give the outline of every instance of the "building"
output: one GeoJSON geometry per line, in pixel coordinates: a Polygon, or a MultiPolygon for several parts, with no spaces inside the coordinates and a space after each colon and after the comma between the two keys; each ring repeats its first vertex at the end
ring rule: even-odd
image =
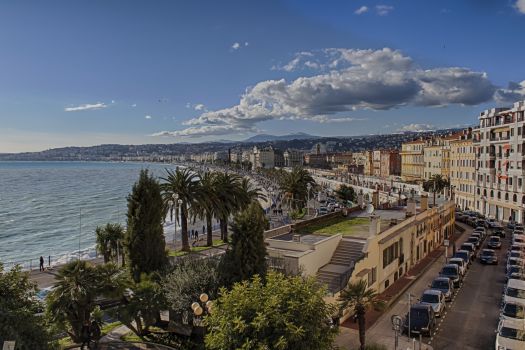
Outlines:
{"type": "Polygon", "coordinates": [[[525,146],[524,140],[525,128],[525,101],[515,102],[512,108],[495,108],[483,111],[479,117],[479,127],[473,130],[474,136],[473,141],[477,157],[476,168],[477,172],[475,198],[476,205],[475,209],[489,217],[501,220],[514,220],[523,223],[525,218],[524,210],[525,198],[524,192],[525,146]]]}
{"type": "Polygon", "coordinates": [[[327,168],[328,163],[327,162],[327,158],[326,154],[321,154],[309,153],[304,156],[304,163],[310,167],[313,168],[327,168]]]}
{"type": "Polygon", "coordinates": [[[464,131],[463,135],[458,139],[450,142],[450,183],[453,188],[456,206],[463,210],[475,210],[476,172],[476,154],[472,138],[472,128],[464,131]]]}
{"type": "Polygon", "coordinates": [[[370,175],[377,177],[381,177],[381,155],[382,151],[380,150],[375,150],[373,151],[372,152],[372,168],[371,170],[372,174],[370,175]]]}
{"type": "Polygon", "coordinates": [[[352,152],[336,152],[338,153],[333,153],[329,155],[329,159],[332,166],[344,165],[348,165],[352,164],[353,160],[352,152]]]}
{"type": "Polygon", "coordinates": [[[364,167],[363,174],[369,176],[373,176],[373,151],[364,151],[364,167]]]}
{"type": "Polygon", "coordinates": [[[258,148],[257,146],[254,146],[251,159],[252,167],[253,171],[254,170],[261,168],[269,169],[274,168],[275,164],[275,153],[273,147],[258,148]]]}
{"type": "Polygon", "coordinates": [[[303,154],[302,152],[297,150],[288,149],[283,153],[284,161],[284,166],[287,167],[293,168],[294,167],[299,167],[303,166],[303,154]]]}
{"type": "Polygon", "coordinates": [[[380,157],[380,173],[382,177],[397,176],[401,175],[401,159],[400,154],[398,150],[382,150],[380,157]]]}
{"type": "Polygon", "coordinates": [[[275,149],[274,150],[274,166],[280,168],[284,167],[285,162],[284,161],[284,155],[282,151],[283,150],[275,149]]]}
{"type": "Polygon", "coordinates": [[[423,180],[425,164],[424,159],[424,151],[425,141],[421,139],[413,141],[407,142],[402,144],[401,157],[401,175],[404,180],[408,182],[419,182],[423,180]]]}
{"type": "Polygon", "coordinates": [[[443,149],[440,138],[436,140],[432,140],[429,144],[424,147],[423,155],[424,161],[424,166],[423,179],[428,180],[435,175],[441,175],[443,163],[443,149]]]}

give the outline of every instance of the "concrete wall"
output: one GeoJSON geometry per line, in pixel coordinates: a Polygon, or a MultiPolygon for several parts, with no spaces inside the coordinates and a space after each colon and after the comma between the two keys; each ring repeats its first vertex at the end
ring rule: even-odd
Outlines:
{"type": "Polygon", "coordinates": [[[339,243],[342,238],[342,234],[338,234],[329,237],[322,241],[318,242],[314,244],[315,248],[311,252],[300,257],[298,263],[300,269],[301,269],[304,276],[315,276],[320,268],[325,265],[329,263],[339,243]]]}

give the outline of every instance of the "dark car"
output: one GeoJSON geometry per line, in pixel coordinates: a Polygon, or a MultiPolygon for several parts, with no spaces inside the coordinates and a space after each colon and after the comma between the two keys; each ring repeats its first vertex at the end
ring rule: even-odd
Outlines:
{"type": "Polygon", "coordinates": [[[511,278],[518,279],[513,276],[521,276],[525,275],[525,269],[519,266],[511,266],[507,269],[506,273],[506,277],[507,279],[511,278]]]}
{"type": "Polygon", "coordinates": [[[451,279],[455,288],[459,287],[461,282],[461,275],[458,266],[453,264],[447,264],[442,267],[442,268],[439,274],[440,277],[447,277],[451,279]]]}
{"type": "Polygon", "coordinates": [[[498,236],[504,238],[505,236],[505,231],[503,230],[498,230],[494,231],[493,235],[498,236]]]}
{"type": "Polygon", "coordinates": [[[480,239],[478,237],[474,236],[470,236],[467,240],[466,242],[468,243],[472,243],[476,248],[479,248],[480,244],[480,239]]]}
{"type": "Polygon", "coordinates": [[[498,264],[498,258],[494,250],[490,249],[483,249],[479,257],[479,261],[483,264],[498,264]]]}
{"type": "Polygon", "coordinates": [[[433,311],[432,306],[419,303],[411,306],[409,314],[407,314],[404,321],[403,330],[403,334],[408,334],[409,323],[410,321],[410,335],[415,334],[423,334],[427,336],[431,336],[436,324],[435,316],[433,311]]]}
{"type": "Polygon", "coordinates": [[[492,249],[500,249],[501,247],[501,241],[500,237],[496,236],[491,236],[488,241],[487,246],[492,249]]]}
{"type": "Polygon", "coordinates": [[[455,258],[461,258],[467,263],[467,267],[471,262],[471,258],[470,260],[471,253],[469,251],[463,250],[457,250],[455,254],[454,255],[455,258]]]}
{"type": "Polygon", "coordinates": [[[448,277],[436,277],[429,286],[432,290],[433,289],[441,291],[444,295],[446,301],[450,301],[452,298],[454,292],[454,288],[453,283],[448,277]]]}
{"type": "Polygon", "coordinates": [[[516,258],[525,259],[525,252],[515,251],[510,251],[508,255],[508,258],[516,258]]]}
{"type": "Polygon", "coordinates": [[[465,242],[467,243],[465,243],[461,244],[460,249],[461,250],[465,250],[470,252],[471,254],[470,258],[472,262],[474,260],[475,256],[476,249],[474,244],[465,242]]]}
{"type": "Polygon", "coordinates": [[[512,221],[509,221],[507,224],[507,228],[511,230],[514,230],[515,226],[516,228],[516,223],[512,221]]]}

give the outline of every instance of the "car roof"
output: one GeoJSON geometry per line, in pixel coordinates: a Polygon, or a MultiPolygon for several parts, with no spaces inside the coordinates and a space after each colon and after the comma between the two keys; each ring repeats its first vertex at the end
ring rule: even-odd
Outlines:
{"type": "Polygon", "coordinates": [[[458,250],[457,249],[456,254],[458,253],[469,254],[469,251],[465,250],[460,250],[462,249],[458,250]]]}
{"type": "Polygon", "coordinates": [[[433,289],[428,289],[424,291],[423,294],[440,295],[443,293],[439,290],[433,289]]]}
{"type": "Polygon", "coordinates": [[[462,258],[456,257],[455,258],[453,257],[448,260],[450,261],[459,261],[464,262],[464,260],[462,258]]]}
{"type": "Polygon", "coordinates": [[[500,326],[504,327],[509,328],[520,330],[525,330],[525,322],[524,322],[520,320],[506,319],[502,319],[500,322],[500,326]]]}
{"type": "Polygon", "coordinates": [[[525,281],[516,279],[509,279],[507,283],[507,286],[513,288],[521,289],[525,290],[525,281]]]}
{"type": "Polygon", "coordinates": [[[443,264],[443,268],[448,267],[458,268],[458,266],[454,264],[445,264],[444,266],[443,264]]]}
{"type": "Polygon", "coordinates": [[[482,252],[495,252],[495,250],[491,249],[483,249],[482,252]]]}
{"type": "Polygon", "coordinates": [[[448,277],[441,276],[439,277],[434,278],[434,281],[445,281],[450,282],[450,278],[448,277]]]}
{"type": "Polygon", "coordinates": [[[492,235],[492,237],[491,235],[489,239],[493,239],[494,238],[500,240],[500,237],[498,236],[492,235]]]}
{"type": "Polygon", "coordinates": [[[423,309],[427,310],[432,309],[432,306],[431,306],[427,304],[421,303],[411,304],[411,310],[412,308],[417,309],[423,309]]]}

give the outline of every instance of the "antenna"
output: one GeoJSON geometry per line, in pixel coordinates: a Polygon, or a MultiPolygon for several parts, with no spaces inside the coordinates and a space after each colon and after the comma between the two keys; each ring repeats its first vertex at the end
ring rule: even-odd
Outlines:
{"type": "Polygon", "coordinates": [[[371,214],[370,215],[374,212],[375,209],[373,205],[371,204],[369,204],[366,209],[367,214],[371,214]]]}

